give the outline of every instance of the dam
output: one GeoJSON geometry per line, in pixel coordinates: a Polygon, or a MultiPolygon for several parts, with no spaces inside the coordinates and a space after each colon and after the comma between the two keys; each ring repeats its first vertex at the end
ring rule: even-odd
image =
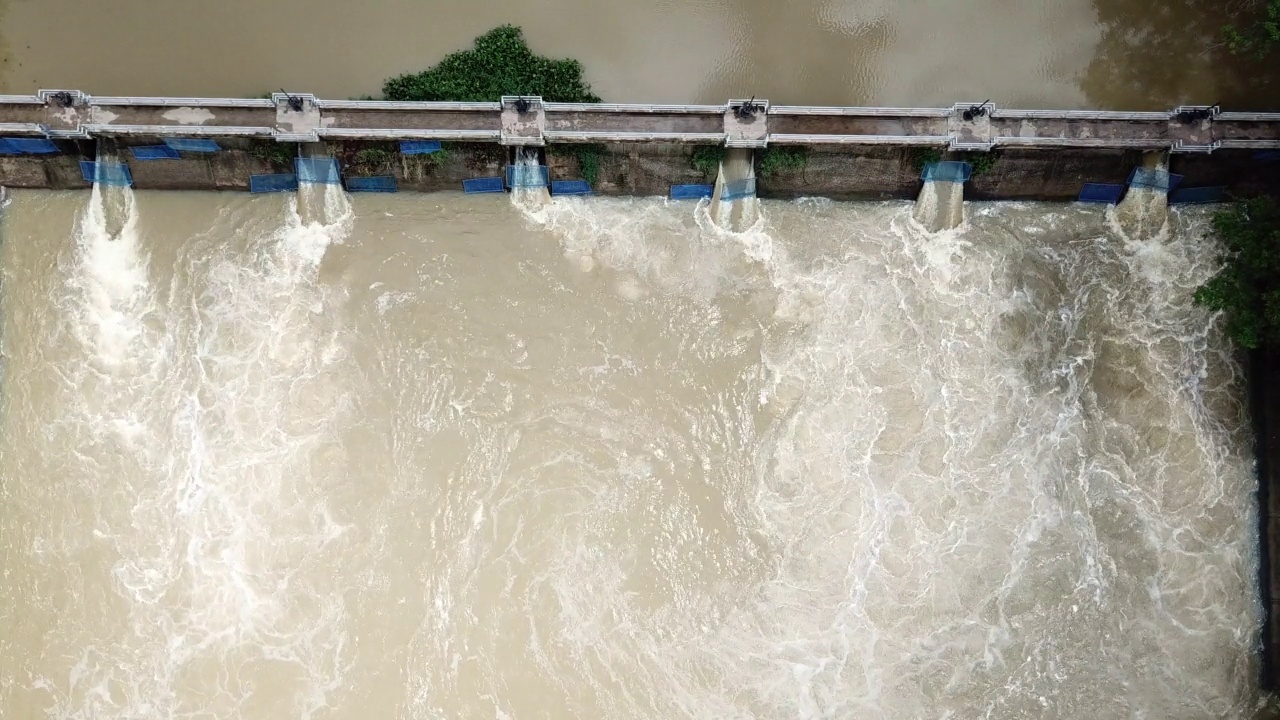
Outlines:
{"type": "Polygon", "coordinates": [[[1182,106],[1162,112],[1053,111],[1001,109],[990,102],[956,104],[948,108],[883,108],[772,106],[767,100],[732,100],[722,105],[572,104],[511,97],[495,103],[452,103],[324,100],[305,93],[278,93],[259,99],[96,97],[78,91],[44,90],[32,96],[0,95],[0,138],[45,140],[42,152],[0,155],[0,185],[17,188],[88,188],[79,160],[94,160],[99,142],[129,164],[132,185],[139,189],[249,190],[252,175],[289,174],[296,153],[278,147],[296,143],[325,143],[344,177],[389,177],[397,190],[460,190],[467,179],[502,175],[515,147],[538,147],[548,167],[548,182],[589,180],[590,191],[608,195],[667,195],[673,186],[715,182],[714,173],[693,160],[700,147],[803,153],[804,163],[756,179],[759,197],[817,196],[838,199],[914,198],[920,187],[923,165],[946,157],[985,158],[965,186],[968,199],[1080,200],[1085,185],[1126,185],[1146,154],[1168,155],[1167,166],[1185,189],[1205,188],[1196,198],[1259,192],[1276,187],[1271,163],[1280,157],[1280,113],[1224,112],[1216,106],[1182,106]],[[398,143],[448,145],[449,153],[435,157],[402,155],[398,143]],[[584,174],[582,147],[592,147],[597,169],[584,174]],[[186,151],[196,139],[206,141],[219,152],[186,151]],[[156,158],[130,152],[138,148],[170,148],[156,158]]]}
{"type": "Polygon", "coordinates": [[[1258,507],[1241,373],[1212,320],[1188,298],[1216,264],[1204,203],[1275,188],[1280,117],[1189,106],[1156,113],[1006,110],[975,102],[934,109],[784,107],[749,99],[716,105],[561,105],[523,97],[482,104],[327,101],[291,92],[268,99],[114,98],[49,91],[0,99],[0,185],[13,189],[3,220],[4,409],[0,597],[15,630],[0,635],[0,660],[19,671],[0,681],[0,709],[61,718],[660,717],[1239,717],[1255,711],[1274,671],[1256,646],[1274,637],[1268,564],[1254,557],[1269,506],[1258,507]]]}

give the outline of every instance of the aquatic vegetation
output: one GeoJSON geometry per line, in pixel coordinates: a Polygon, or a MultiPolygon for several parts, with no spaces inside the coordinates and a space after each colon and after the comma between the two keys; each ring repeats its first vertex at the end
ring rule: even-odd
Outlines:
{"type": "Polygon", "coordinates": [[[555,102],[601,102],[583,78],[583,67],[577,60],[548,58],[534,54],[527,44],[519,27],[504,24],[476,38],[472,49],[451,53],[429,70],[401,75],[384,81],[383,92],[385,99],[400,101],[435,101],[490,102],[499,100],[503,95],[531,95],[555,102]]]}

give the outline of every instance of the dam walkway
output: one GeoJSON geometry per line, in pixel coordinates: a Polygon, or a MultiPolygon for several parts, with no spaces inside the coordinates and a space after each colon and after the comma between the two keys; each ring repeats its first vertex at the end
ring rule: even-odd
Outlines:
{"type": "Polygon", "coordinates": [[[1000,109],[991,103],[959,103],[947,108],[895,108],[774,106],[763,100],[732,100],[722,105],[585,104],[543,102],[540,98],[504,98],[499,102],[475,103],[324,100],[309,94],[277,93],[270,98],[250,99],[155,97],[96,97],[78,91],[43,90],[33,95],[0,95],[0,137],[39,137],[57,140],[139,136],[167,138],[262,138],[285,142],[313,142],[329,140],[426,140],[490,142],[511,146],[569,143],[678,143],[760,148],[772,145],[841,146],[926,146],[961,151],[987,151],[998,148],[1086,148],[1208,153],[1219,149],[1280,150],[1280,113],[1221,112],[1217,107],[1185,106],[1159,112],[1000,109]]]}

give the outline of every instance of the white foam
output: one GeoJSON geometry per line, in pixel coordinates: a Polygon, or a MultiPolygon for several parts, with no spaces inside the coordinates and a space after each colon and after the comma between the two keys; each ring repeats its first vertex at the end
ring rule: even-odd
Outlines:
{"type": "Polygon", "coordinates": [[[927,232],[938,232],[960,227],[964,220],[964,211],[963,198],[964,182],[926,181],[916,201],[913,217],[927,232]]]}
{"type": "MultiPolygon", "coordinates": [[[[1228,669],[1206,681],[1199,662],[1171,659],[1218,657],[1224,668],[1246,665],[1255,616],[1240,553],[1248,553],[1249,524],[1226,519],[1248,504],[1249,460],[1222,425],[1202,421],[1205,411],[1172,369],[1191,363],[1222,392],[1223,358],[1205,355],[1205,317],[1189,311],[1190,293],[1205,276],[1201,241],[1161,234],[1108,243],[1064,236],[1060,218],[1016,216],[1017,240],[991,227],[1012,210],[982,212],[986,225],[933,233],[915,224],[903,209],[858,207],[866,224],[827,224],[828,238],[791,235],[787,254],[776,237],[749,237],[740,251],[768,268],[769,282],[780,291],[776,317],[803,326],[766,343],[762,360],[769,372],[750,395],[778,420],[757,452],[765,466],[746,524],[776,550],[778,564],[716,621],[701,617],[696,599],[649,612],[627,591],[625,562],[566,540],[548,580],[562,614],[556,635],[578,666],[605,667],[608,680],[593,684],[598,712],[623,716],[652,711],[671,716],[840,717],[917,717],[941,711],[968,718],[997,705],[1020,717],[1086,706],[1102,689],[1121,682],[1136,709],[1162,716],[1184,706],[1247,709],[1253,700],[1228,669]],[[1166,594],[1205,596],[1169,576],[1171,542],[1192,527],[1216,537],[1179,563],[1236,588],[1215,596],[1212,616],[1178,610],[1166,594]],[[1169,446],[1133,444],[1136,425],[1169,417],[1184,439],[1169,446]],[[817,265],[796,256],[795,244],[821,242],[841,249],[817,265]],[[1200,512],[1209,506],[1225,522],[1210,532],[1200,512]],[[644,700],[618,694],[611,682],[638,690],[644,700]],[[1152,492],[1179,495],[1174,504],[1153,503],[1152,492]],[[1149,588],[1141,581],[1159,566],[1162,580],[1149,588]],[[1168,649],[1156,657],[1143,648],[1148,640],[1168,649]],[[1169,696],[1163,678],[1175,678],[1179,692],[1169,696]]],[[[664,255],[656,206],[628,206],[629,224],[598,200],[591,213],[553,212],[541,219],[573,253],[588,249],[610,267],[640,274],[661,287],[686,289],[697,264],[654,262],[664,255]]],[[[720,247],[736,234],[707,232],[684,239],[696,249],[720,247]]],[[[618,479],[637,477],[633,460],[619,463],[618,479]]],[[[566,669],[554,656],[539,655],[548,673],[566,669]]]]}
{"type": "MultiPolygon", "coordinates": [[[[218,237],[185,251],[174,294],[163,297],[148,279],[148,252],[140,240],[138,204],[130,190],[122,194],[126,219],[119,233],[108,233],[104,193],[96,188],[78,224],[72,287],[80,290],[70,310],[83,341],[103,365],[76,371],[87,394],[74,406],[82,433],[111,427],[118,443],[108,454],[132,500],[126,517],[104,517],[99,535],[120,557],[112,569],[116,591],[128,607],[130,633],[110,636],[85,652],[66,684],[50,677],[50,687],[69,687],[50,711],[58,718],[181,717],[202,707],[220,717],[257,716],[252,684],[260,673],[298,676],[290,717],[312,717],[341,683],[347,659],[342,597],[329,597],[313,583],[327,576],[319,558],[342,542],[343,530],[307,478],[310,454],[333,435],[346,404],[343,388],[333,388],[325,378],[345,356],[340,329],[326,318],[332,295],[316,281],[326,247],[345,238],[354,220],[343,198],[329,191],[331,222],[303,221],[292,198],[277,230],[251,240],[247,255],[218,237]]],[[[83,490],[91,497],[101,490],[88,484],[83,490]]]]}
{"type": "Polygon", "coordinates": [[[152,307],[147,257],[140,249],[137,224],[138,218],[133,190],[126,188],[108,188],[95,184],[76,224],[75,235],[79,265],[72,285],[82,294],[82,322],[75,324],[85,341],[94,347],[97,359],[110,365],[116,365],[128,360],[142,331],[145,317],[152,307]]]}
{"type": "MultiPolygon", "coordinates": [[[[85,369],[58,401],[85,459],[69,482],[102,513],[92,520],[127,620],[71,638],[49,633],[51,676],[32,681],[49,693],[54,718],[327,716],[382,710],[432,717],[557,713],[587,717],[1040,717],[1108,704],[1122,715],[1245,715],[1255,703],[1249,654],[1258,622],[1249,580],[1250,467],[1232,360],[1213,351],[1214,321],[1189,303],[1190,292],[1215,270],[1203,218],[1174,213],[1164,240],[1109,228],[1099,216],[1030,206],[981,207],[964,227],[933,234],[913,222],[909,204],[762,203],[760,219],[739,233],[710,222],[706,205],[596,198],[520,208],[529,227],[518,273],[480,256],[471,275],[450,267],[446,287],[398,285],[395,272],[359,280],[368,330],[359,349],[343,324],[346,290],[321,279],[326,254],[355,225],[348,206],[327,206],[327,223],[286,202],[278,228],[214,233],[184,242],[165,293],[149,282],[146,233],[128,258],[97,258],[91,241],[76,248],[74,317],[95,328],[95,292],[140,329],[125,346],[153,363],[85,369]],[[415,336],[421,311],[452,313],[415,336]],[[125,447],[91,451],[100,427],[125,447]],[[142,268],[141,281],[120,283],[110,267],[142,268]],[[360,381],[392,387],[363,404],[360,381]],[[389,668],[397,683],[372,693],[389,668]]],[[[432,254],[417,259],[432,273],[451,248],[434,236],[432,254]]],[[[48,541],[58,560],[77,551],[48,541]]]]}

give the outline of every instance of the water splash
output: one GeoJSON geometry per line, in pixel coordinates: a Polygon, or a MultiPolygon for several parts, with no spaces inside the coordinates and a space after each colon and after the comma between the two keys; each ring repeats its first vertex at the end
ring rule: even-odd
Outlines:
{"type": "Polygon", "coordinates": [[[511,189],[511,202],[529,217],[537,218],[552,200],[547,186],[540,184],[539,173],[545,172],[540,159],[538,148],[521,146],[515,149],[515,163],[513,171],[515,185],[511,189]]]}
{"type": "Polygon", "coordinates": [[[1146,242],[1150,241],[1163,242],[1169,238],[1169,211],[1167,191],[1161,189],[1131,186],[1122,201],[1117,205],[1108,207],[1106,211],[1107,222],[1110,230],[1128,242],[1146,242]]]}
{"type": "MultiPolygon", "coordinates": [[[[540,650],[535,661],[548,675],[594,667],[590,712],[621,716],[916,717],[945,708],[956,717],[1072,716],[1099,695],[1130,698],[1114,715],[1250,712],[1250,649],[1257,620],[1249,587],[1249,464],[1231,358],[1211,352],[1205,315],[1190,308],[1190,293],[1212,268],[1198,225],[1179,229],[1177,248],[1153,252],[1154,239],[1110,236],[1093,215],[1009,206],[942,234],[921,227],[901,205],[861,206],[856,214],[802,205],[772,208],[760,235],[742,243],[777,293],[776,325],[760,349],[765,373],[744,380],[759,405],[745,412],[775,418],[754,447],[759,483],[749,509],[737,517],[770,561],[755,582],[715,601],[684,593],[651,607],[636,598],[629,563],[576,537],[556,548],[557,565],[534,583],[555,597],[560,621],[537,631],[569,651],[568,659],[540,650]],[[1223,663],[1210,680],[1201,673],[1211,656],[1223,663]],[[1209,611],[1199,598],[1226,584],[1209,611]],[[1142,643],[1181,648],[1151,656],[1142,643]],[[1190,581],[1193,566],[1213,579],[1190,581]]],[[[611,270],[666,276],[702,273],[696,264],[670,263],[648,270],[665,243],[658,206],[629,205],[630,225],[597,200],[591,220],[576,212],[548,225],[567,247],[607,248],[611,270]]],[[[725,253],[734,234],[706,232],[683,239],[697,251],[725,253]]],[[[602,504],[594,513],[634,512],[602,504]]],[[[691,286],[667,280],[674,293],[691,286]]]]}
{"type": "Polygon", "coordinates": [[[960,227],[964,220],[963,197],[964,183],[934,180],[924,182],[913,211],[914,220],[928,232],[938,232],[960,227]]]}
{"type": "MultiPolygon", "coordinates": [[[[140,239],[155,278],[143,294],[165,333],[140,336],[134,348],[169,345],[151,375],[111,368],[97,388],[82,390],[80,362],[62,363],[68,385],[49,414],[71,441],[26,435],[38,459],[75,446],[71,474],[58,467],[12,485],[75,521],[45,538],[73,593],[109,578],[116,583],[102,609],[88,593],[45,613],[35,661],[16,660],[50,696],[54,717],[206,716],[244,718],[344,715],[639,717],[1018,717],[1247,716],[1256,700],[1250,647],[1258,626],[1250,579],[1248,439],[1235,366],[1189,293],[1215,268],[1203,215],[1172,212],[1167,242],[1117,236],[1098,213],[1072,206],[1005,204],[974,208],[965,227],[932,234],[913,221],[910,204],[764,203],[761,220],[743,232],[726,231],[700,206],[655,200],[558,198],[525,219],[532,232],[513,232],[511,207],[476,204],[395,221],[370,212],[369,241],[342,255],[344,283],[324,282],[318,268],[347,231],[304,221],[285,199],[255,198],[279,214],[261,228],[230,209],[210,233],[184,240],[167,274],[142,212],[140,239]],[[502,241],[475,243],[478,226],[502,241]]],[[[399,219],[421,211],[419,198],[390,198],[399,219]]],[[[16,552],[18,572],[38,558],[16,552]]]]}
{"type": "Polygon", "coordinates": [[[119,365],[130,360],[144,333],[146,317],[153,306],[146,254],[141,250],[138,232],[138,217],[133,189],[126,187],[106,187],[95,183],[75,225],[76,270],[72,286],[81,296],[81,322],[76,324],[76,330],[86,344],[94,348],[95,357],[107,366],[119,365]]]}
{"type": "MultiPolygon", "coordinates": [[[[327,318],[338,298],[317,281],[319,266],[328,247],[349,235],[354,216],[339,187],[321,188],[323,221],[303,219],[297,198],[286,199],[282,222],[275,228],[251,227],[247,246],[238,251],[221,238],[208,238],[181,249],[170,288],[158,287],[149,279],[149,250],[143,246],[137,199],[126,189],[119,196],[127,215],[119,233],[107,232],[104,192],[96,187],[79,223],[71,285],[79,290],[69,310],[74,329],[101,364],[73,371],[84,399],[69,399],[70,419],[88,447],[101,444],[131,502],[97,518],[94,534],[119,557],[110,570],[126,618],[125,633],[103,627],[97,643],[84,647],[69,678],[50,677],[38,681],[56,697],[51,716],[62,718],[257,716],[263,709],[253,687],[271,681],[295,688],[289,716],[312,717],[339,685],[348,662],[342,600],[314,590],[328,554],[341,544],[345,527],[334,521],[323,493],[310,480],[311,455],[331,439],[347,405],[347,391],[330,384],[345,355],[342,330],[327,318]]],[[[91,497],[101,490],[90,485],[79,490],[91,497]]]]}
{"type": "Polygon", "coordinates": [[[721,161],[708,212],[713,223],[726,231],[735,232],[750,232],[760,219],[759,202],[753,191],[749,196],[725,200],[724,196],[729,187],[754,182],[755,176],[753,151],[749,149],[729,148],[721,161]]]}

